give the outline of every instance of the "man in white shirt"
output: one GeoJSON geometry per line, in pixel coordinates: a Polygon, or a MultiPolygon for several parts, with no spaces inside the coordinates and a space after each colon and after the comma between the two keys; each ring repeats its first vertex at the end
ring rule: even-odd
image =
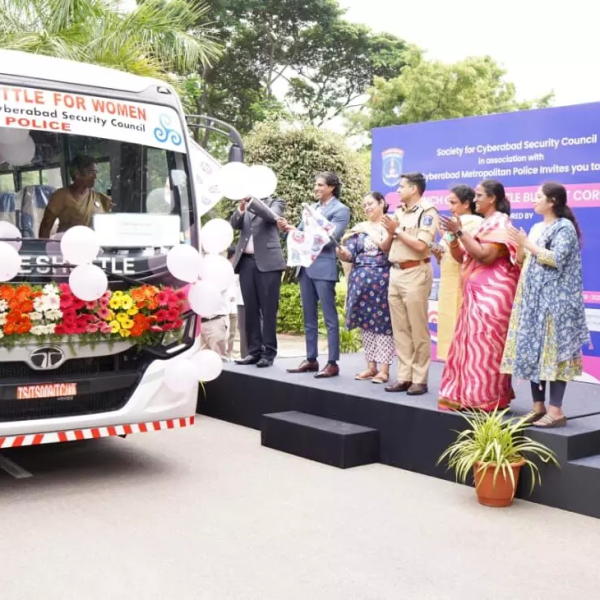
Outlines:
{"type": "Polygon", "coordinates": [[[217,314],[205,316],[201,317],[201,329],[200,333],[201,343],[201,349],[209,349],[215,351],[226,361],[227,355],[227,343],[229,327],[229,301],[227,295],[223,293],[222,298],[221,306],[217,314]]]}
{"type": "MultiPolygon", "coordinates": [[[[239,329],[240,339],[240,357],[247,357],[247,349],[245,329],[245,309],[240,285],[239,274],[235,274],[235,283],[227,290],[227,296],[229,303],[229,332],[227,348],[227,355],[229,360],[233,360],[235,340],[236,335],[239,329]]],[[[236,249],[235,246],[230,246],[227,251],[227,258],[233,263],[236,249]]]]}

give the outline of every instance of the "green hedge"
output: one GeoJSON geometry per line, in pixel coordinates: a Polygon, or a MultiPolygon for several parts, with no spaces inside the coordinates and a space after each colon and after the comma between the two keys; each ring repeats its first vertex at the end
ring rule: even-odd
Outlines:
{"type": "MultiPolygon", "coordinates": [[[[297,283],[290,283],[281,285],[278,321],[278,333],[297,335],[304,335],[304,324],[300,288],[297,283]]],[[[342,353],[357,352],[362,348],[361,336],[358,330],[346,331],[345,326],[345,300],[347,290],[345,280],[341,280],[336,286],[336,304],[340,322],[340,348],[342,353]]],[[[326,330],[321,310],[319,310],[319,331],[324,334],[326,330]]]]}

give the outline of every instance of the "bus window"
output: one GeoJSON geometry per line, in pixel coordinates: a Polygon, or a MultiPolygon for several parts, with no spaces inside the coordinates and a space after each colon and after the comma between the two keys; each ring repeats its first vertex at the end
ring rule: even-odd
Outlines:
{"type": "Polygon", "coordinates": [[[41,184],[46,186],[50,186],[55,188],[59,188],[63,186],[62,176],[61,169],[58,167],[41,170],[41,184]]]}
{"type": "Polygon", "coordinates": [[[110,196],[112,186],[110,162],[108,161],[102,161],[97,163],[98,169],[98,173],[97,175],[95,189],[105,194],[110,196]]]}
{"type": "Polygon", "coordinates": [[[31,170],[29,171],[24,171],[20,173],[21,179],[21,189],[28,186],[40,185],[40,171],[36,170],[31,170]]]}
{"type": "Polygon", "coordinates": [[[14,178],[12,173],[0,173],[0,194],[9,193],[15,193],[16,191],[14,182],[14,178]]]}
{"type": "Polygon", "coordinates": [[[173,202],[169,179],[169,168],[167,158],[167,153],[163,150],[152,148],[145,148],[145,166],[146,178],[145,182],[146,196],[146,209],[147,213],[156,214],[170,214],[173,207],[173,202]]]}

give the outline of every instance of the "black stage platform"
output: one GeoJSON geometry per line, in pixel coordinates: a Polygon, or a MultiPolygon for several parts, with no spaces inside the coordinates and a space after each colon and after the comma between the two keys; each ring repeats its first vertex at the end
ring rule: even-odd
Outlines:
{"type": "MultiPolygon", "coordinates": [[[[199,413],[255,429],[261,429],[264,414],[297,411],[376,429],[379,434],[379,459],[381,463],[436,477],[452,480],[454,475],[442,466],[436,467],[436,460],[455,436],[452,430],[464,428],[464,420],[459,415],[437,410],[437,397],[443,364],[431,363],[429,395],[412,398],[405,394],[387,393],[382,386],[366,381],[356,381],[353,376],[364,368],[363,355],[345,355],[340,362],[341,376],[327,380],[317,380],[310,374],[287,374],[286,369],[299,363],[299,359],[279,359],[272,368],[260,369],[227,364],[222,374],[217,380],[206,385],[205,395],[201,397],[198,407],[199,413]]],[[[564,408],[570,419],[567,427],[545,431],[531,428],[529,436],[544,443],[557,453],[562,469],[545,466],[541,468],[543,484],[529,497],[529,481],[526,477],[520,484],[518,496],[546,505],[600,518],[600,386],[574,383],[568,387],[564,408]]],[[[517,398],[511,408],[517,414],[525,414],[531,407],[529,384],[516,385],[517,398]]]]}

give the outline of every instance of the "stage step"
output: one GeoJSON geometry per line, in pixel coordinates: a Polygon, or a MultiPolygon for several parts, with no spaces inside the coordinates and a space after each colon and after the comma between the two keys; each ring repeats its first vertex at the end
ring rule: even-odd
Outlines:
{"type": "Polygon", "coordinates": [[[261,432],[261,442],[263,446],[278,450],[343,469],[379,462],[379,432],[375,429],[296,411],[263,414],[261,432]]]}

